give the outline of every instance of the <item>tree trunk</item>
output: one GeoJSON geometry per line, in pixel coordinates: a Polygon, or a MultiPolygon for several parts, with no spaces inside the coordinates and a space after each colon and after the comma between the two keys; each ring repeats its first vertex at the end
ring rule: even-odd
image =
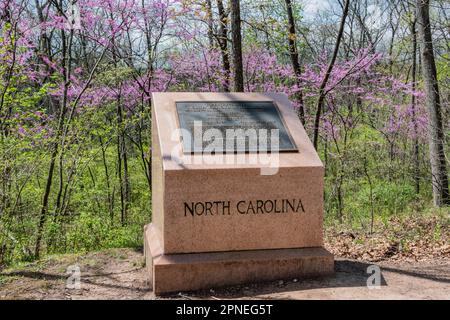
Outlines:
{"type": "MultiPolygon", "coordinates": [[[[122,103],[122,89],[123,83],[120,81],[118,92],[116,99],[117,109],[116,107],[117,124],[117,155],[118,167],[117,171],[119,180],[120,188],[121,210],[121,224],[125,225],[128,214],[128,210],[131,198],[130,185],[129,181],[128,170],[126,145],[123,110],[122,103]]],[[[119,58],[116,49],[116,40],[114,35],[111,40],[112,48],[112,55],[114,66],[117,70],[119,63],[119,58]]],[[[110,18],[114,19],[112,7],[110,9],[110,18]]]]}
{"type": "Polygon", "coordinates": [[[213,28],[214,30],[213,18],[212,5],[211,0],[206,0],[207,19],[208,27],[208,32],[207,32],[210,49],[214,49],[214,44],[213,35],[214,35],[213,28]]]}
{"type": "MultiPolygon", "coordinates": [[[[50,60],[51,58],[51,42],[46,30],[46,28],[41,28],[40,31],[39,46],[40,54],[45,54],[50,60]]],[[[39,23],[43,25],[46,21],[44,17],[43,8],[41,5],[39,0],[35,0],[34,3],[39,21],[39,23]]],[[[41,64],[45,70],[45,71],[49,72],[49,68],[40,55],[39,59],[41,64]]]]}
{"type": "Polygon", "coordinates": [[[107,191],[108,209],[110,214],[111,222],[113,222],[114,218],[114,206],[113,197],[111,194],[111,188],[110,177],[107,162],[106,153],[107,149],[107,145],[104,144],[101,136],[99,136],[99,140],[101,148],[102,154],[102,160],[105,173],[105,178],[107,191]]]}
{"type": "Polygon", "coordinates": [[[333,53],[332,58],[329,64],[325,75],[320,86],[319,92],[319,96],[318,100],[314,126],[314,132],[313,141],[315,149],[317,150],[318,144],[319,131],[320,123],[320,119],[321,115],[326,94],[325,89],[335,63],[339,49],[340,43],[343,35],[346,17],[347,17],[349,9],[349,4],[350,0],[346,0],[343,11],[341,22],[333,53]]]}
{"type": "Polygon", "coordinates": [[[220,22],[219,29],[219,46],[221,51],[222,59],[223,69],[225,73],[225,80],[223,85],[223,89],[226,93],[230,91],[230,77],[231,71],[229,55],[228,50],[228,28],[227,15],[224,8],[222,0],[217,0],[217,4],[219,15],[220,22]]]}
{"type": "Polygon", "coordinates": [[[293,14],[292,5],[292,0],[285,0],[289,26],[288,27],[288,44],[291,62],[296,80],[297,85],[299,90],[296,98],[299,104],[298,111],[299,117],[303,125],[305,124],[305,115],[303,101],[303,94],[301,88],[301,82],[299,78],[301,75],[301,68],[299,60],[299,56],[297,48],[296,39],[297,36],[295,22],[293,14]]]}
{"type": "Polygon", "coordinates": [[[117,128],[118,132],[117,141],[117,150],[118,172],[120,187],[121,211],[121,224],[125,225],[127,220],[129,204],[130,204],[130,191],[128,173],[127,155],[125,142],[125,132],[123,118],[123,113],[121,99],[121,93],[120,91],[116,99],[117,107],[117,128]]]}
{"type": "Polygon", "coordinates": [[[393,75],[393,71],[394,59],[393,55],[395,39],[396,33],[398,28],[398,24],[396,25],[394,25],[392,21],[390,21],[391,37],[389,44],[388,54],[389,56],[389,74],[392,75],[393,75]]]}
{"type": "Polygon", "coordinates": [[[66,35],[64,30],[61,30],[62,51],[64,87],[60,113],[54,142],[52,147],[52,151],[45,189],[43,199],[37,231],[37,235],[35,249],[35,257],[37,260],[40,256],[41,245],[43,229],[46,221],[47,216],[49,199],[53,178],[54,170],[58,153],[58,148],[63,131],[68,102],[68,92],[71,82],[71,54],[73,37],[74,33],[72,28],[70,34],[68,44],[66,42],[66,35]]]}
{"type": "Polygon", "coordinates": [[[234,91],[239,92],[243,92],[244,90],[243,67],[242,52],[241,22],[240,11],[240,0],[231,0],[231,24],[232,32],[233,52],[234,74],[234,91]]]}
{"type": "Polygon", "coordinates": [[[428,112],[429,145],[432,176],[432,184],[434,205],[439,207],[450,203],[450,199],[448,185],[448,180],[445,155],[444,150],[444,138],[442,118],[437,73],[434,56],[429,14],[429,0],[417,0],[417,14],[419,35],[421,43],[422,71],[425,85],[426,101],[428,112]]]}
{"type": "Polygon", "coordinates": [[[414,18],[410,25],[412,40],[412,88],[413,93],[411,97],[412,118],[414,130],[413,148],[414,162],[414,173],[415,191],[418,195],[420,191],[420,167],[418,133],[418,127],[416,113],[416,98],[414,94],[416,90],[416,79],[417,61],[416,57],[417,53],[417,38],[416,23],[416,19],[414,18]]]}

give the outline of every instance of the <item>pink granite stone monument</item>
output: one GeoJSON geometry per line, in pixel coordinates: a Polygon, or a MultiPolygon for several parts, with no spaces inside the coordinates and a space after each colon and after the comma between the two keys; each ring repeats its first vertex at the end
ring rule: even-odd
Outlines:
{"type": "Polygon", "coordinates": [[[152,99],[152,223],[145,228],[144,238],[146,263],[155,294],[202,289],[253,282],[331,274],[334,268],[334,258],[323,246],[323,165],[290,103],[286,95],[255,93],[154,93],[152,99]]]}

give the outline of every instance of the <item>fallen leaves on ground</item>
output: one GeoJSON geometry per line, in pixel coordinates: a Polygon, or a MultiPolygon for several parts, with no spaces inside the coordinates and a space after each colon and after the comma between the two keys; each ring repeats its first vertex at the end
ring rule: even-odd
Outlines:
{"type": "Polygon", "coordinates": [[[392,217],[383,223],[377,222],[374,227],[374,232],[371,234],[365,231],[347,230],[345,226],[330,226],[326,228],[325,235],[325,245],[327,249],[337,256],[348,258],[375,262],[387,260],[420,261],[429,260],[440,257],[450,257],[450,220],[448,216],[427,216],[411,215],[407,217],[392,217]]]}

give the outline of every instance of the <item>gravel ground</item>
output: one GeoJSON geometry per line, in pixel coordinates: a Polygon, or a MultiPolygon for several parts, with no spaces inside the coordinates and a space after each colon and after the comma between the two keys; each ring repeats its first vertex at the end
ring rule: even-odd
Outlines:
{"type": "Polygon", "coordinates": [[[443,257],[421,261],[407,261],[387,260],[375,263],[381,268],[381,280],[379,289],[368,289],[367,284],[368,275],[367,267],[374,263],[336,257],[335,275],[323,278],[303,279],[287,279],[257,284],[251,284],[204,291],[181,293],[163,297],[156,297],[149,288],[141,250],[125,249],[113,249],[81,255],[65,255],[50,257],[44,260],[19,267],[4,270],[0,272],[0,299],[450,299],[450,257],[443,257]],[[81,289],[66,289],[68,267],[79,268],[81,277],[81,289]]]}

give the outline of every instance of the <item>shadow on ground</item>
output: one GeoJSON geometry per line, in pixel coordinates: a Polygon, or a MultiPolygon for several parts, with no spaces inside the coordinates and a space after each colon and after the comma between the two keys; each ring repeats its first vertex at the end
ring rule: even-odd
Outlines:
{"type": "MultiPolygon", "coordinates": [[[[213,290],[202,290],[183,293],[165,295],[162,297],[173,298],[177,297],[192,298],[205,298],[209,297],[234,299],[232,298],[267,296],[275,295],[279,293],[294,291],[299,291],[324,288],[361,287],[366,288],[368,278],[373,272],[367,273],[368,267],[373,264],[358,261],[340,260],[335,260],[335,274],[328,276],[303,278],[295,279],[289,279],[266,282],[226,287],[213,290]]],[[[383,275],[383,267],[380,276],[380,286],[386,286],[388,285],[383,275]]]]}
{"type": "MultiPolygon", "coordinates": [[[[205,290],[193,292],[181,293],[177,295],[169,295],[166,297],[174,297],[193,299],[205,298],[230,299],[237,299],[245,297],[269,299],[273,297],[280,298],[280,294],[291,292],[305,292],[316,289],[332,289],[327,291],[340,288],[347,288],[351,289],[358,288],[363,290],[367,288],[368,279],[374,272],[368,272],[368,267],[374,264],[351,260],[338,260],[335,261],[335,274],[325,277],[321,277],[302,279],[290,279],[267,282],[263,283],[234,286],[212,290],[205,290]]],[[[390,266],[377,265],[381,268],[380,283],[381,288],[389,288],[389,284],[384,275],[385,272],[411,277],[411,282],[423,279],[429,280],[445,284],[450,282],[450,265],[448,264],[425,267],[404,269],[390,266]]],[[[281,296],[286,299],[286,294],[281,296]]],[[[357,296],[361,299],[365,296],[357,296]]]]}
{"type": "Polygon", "coordinates": [[[335,274],[324,277],[275,280],[267,282],[239,285],[209,290],[177,293],[156,298],[148,286],[148,274],[143,264],[142,248],[135,249],[117,249],[94,253],[77,258],[76,263],[72,260],[56,260],[46,263],[37,270],[30,270],[33,266],[23,269],[7,270],[0,271],[0,298],[31,299],[173,299],[294,299],[376,298],[393,299],[407,298],[424,299],[446,297],[450,291],[450,261],[446,259],[414,263],[384,261],[376,264],[381,268],[380,286],[386,290],[367,290],[368,278],[374,273],[367,270],[373,263],[338,258],[335,262],[335,274]],[[67,275],[64,270],[74,263],[80,264],[82,275],[82,289],[77,291],[66,289],[67,275]]]}

